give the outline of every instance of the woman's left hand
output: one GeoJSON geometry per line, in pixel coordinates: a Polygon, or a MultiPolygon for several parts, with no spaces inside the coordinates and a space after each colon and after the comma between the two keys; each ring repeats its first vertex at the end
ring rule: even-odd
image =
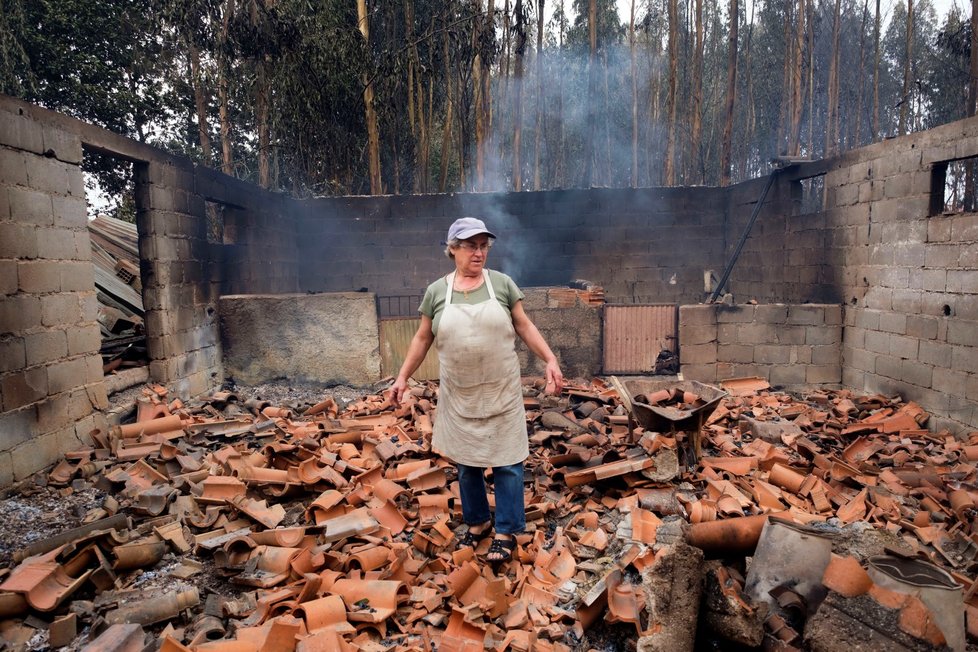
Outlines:
{"type": "Polygon", "coordinates": [[[547,363],[546,370],[546,385],[545,392],[552,395],[559,395],[564,385],[564,379],[558,364],[555,360],[547,363]]]}

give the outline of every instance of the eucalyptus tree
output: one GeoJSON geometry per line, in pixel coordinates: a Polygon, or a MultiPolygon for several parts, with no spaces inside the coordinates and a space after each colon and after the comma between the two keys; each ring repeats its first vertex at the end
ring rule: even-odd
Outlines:
{"type": "Polygon", "coordinates": [[[894,6],[889,24],[882,41],[883,56],[880,85],[881,131],[883,135],[897,135],[900,131],[900,120],[901,110],[906,111],[904,128],[909,131],[918,131],[927,112],[928,99],[923,90],[923,82],[931,73],[933,61],[929,54],[936,41],[936,14],[931,0],[913,0],[913,21],[908,21],[906,4],[898,2],[894,6]],[[908,23],[912,26],[913,36],[908,40],[907,33],[908,23]],[[912,45],[908,52],[907,46],[908,42],[912,45]]]}

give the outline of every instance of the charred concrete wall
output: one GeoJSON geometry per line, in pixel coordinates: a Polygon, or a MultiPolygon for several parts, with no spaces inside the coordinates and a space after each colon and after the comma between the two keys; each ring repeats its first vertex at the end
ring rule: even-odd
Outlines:
{"type": "Polygon", "coordinates": [[[15,106],[0,103],[0,288],[0,402],[0,486],[7,486],[54,462],[64,451],[81,448],[91,430],[105,424],[97,411],[107,405],[102,379],[96,294],[87,225],[83,177],[81,169],[82,145],[78,136],[60,129],[40,125],[15,106]]]}
{"type": "Polygon", "coordinates": [[[378,381],[381,376],[377,315],[374,295],[369,293],[322,293],[316,294],[235,295],[220,297],[220,315],[226,377],[239,383],[253,385],[279,380],[308,385],[328,385],[343,384],[361,386],[378,381]]]}
{"type": "MultiPolygon", "coordinates": [[[[764,209],[729,284],[737,301],[753,298],[761,302],[830,302],[844,304],[843,384],[858,390],[899,395],[918,402],[933,415],[933,427],[978,428],[978,213],[944,214],[945,171],[952,162],[978,155],[978,119],[968,119],[856,150],[836,159],[807,164],[784,175],[775,194],[777,205],[764,209]],[[803,185],[814,180],[824,188],[824,202],[813,210],[806,210],[803,185]]],[[[733,202],[731,224],[746,222],[749,205],[733,202]]],[[[733,190],[731,198],[751,196],[751,186],[745,184],[733,190]]],[[[728,232],[727,243],[735,241],[735,230],[728,232]]],[[[752,182],[752,190],[759,194],[759,182],[752,182]]]]}
{"type": "Polygon", "coordinates": [[[80,447],[92,429],[105,424],[98,410],[108,406],[103,382],[96,295],[81,162],[85,150],[95,151],[134,165],[143,299],[152,380],[169,386],[175,395],[188,396],[202,393],[224,381],[216,303],[222,292],[293,292],[297,290],[296,234],[290,214],[291,200],[194,164],[187,158],[175,156],[74,119],[0,95],[0,393],[0,486],[8,485],[53,462],[64,451],[80,447]],[[208,208],[220,208],[215,219],[208,220],[208,208]]]}
{"type": "Polygon", "coordinates": [[[722,269],[725,190],[712,188],[678,188],[674,189],[603,189],[508,193],[454,194],[401,197],[322,198],[303,202],[303,217],[299,226],[300,282],[302,291],[345,291],[363,287],[380,295],[417,293],[452,267],[440,245],[452,220],[465,215],[481,216],[500,237],[489,258],[489,266],[510,274],[521,286],[562,286],[574,279],[585,279],[603,286],[610,302],[697,302],[703,299],[703,269],[722,269]]]}
{"type": "Polygon", "coordinates": [[[137,218],[151,379],[167,385],[181,396],[196,396],[224,382],[219,324],[218,299],[223,294],[241,292],[289,293],[297,289],[297,265],[294,250],[295,233],[285,212],[286,198],[262,191],[252,185],[175,157],[151,159],[137,168],[137,218]]]}
{"type": "Polygon", "coordinates": [[[681,371],[689,379],[712,383],[735,377],[758,376],[775,385],[790,388],[825,384],[838,385],[842,379],[842,307],[834,304],[785,305],[781,304],[727,306],[720,304],[681,306],[679,312],[679,328],[681,371]]]}

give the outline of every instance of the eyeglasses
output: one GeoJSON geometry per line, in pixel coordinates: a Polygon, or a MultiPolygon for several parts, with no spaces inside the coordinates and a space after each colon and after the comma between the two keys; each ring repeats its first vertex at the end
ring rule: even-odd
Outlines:
{"type": "Polygon", "coordinates": [[[477,251],[486,252],[490,249],[492,245],[492,241],[490,240],[483,244],[478,244],[470,242],[464,241],[459,244],[459,247],[463,249],[468,252],[473,253],[477,251]]]}

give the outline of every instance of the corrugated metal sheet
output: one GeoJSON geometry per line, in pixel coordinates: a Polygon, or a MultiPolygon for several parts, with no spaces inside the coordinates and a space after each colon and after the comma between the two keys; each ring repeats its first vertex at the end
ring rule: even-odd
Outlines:
{"type": "Polygon", "coordinates": [[[648,373],[654,369],[658,354],[664,349],[677,352],[677,332],[678,306],[671,304],[653,305],[606,305],[604,309],[604,333],[603,372],[609,374],[648,373]]]}
{"type": "MultiPolygon", "coordinates": [[[[401,318],[399,319],[383,319],[379,321],[382,373],[386,376],[393,376],[397,374],[404,360],[411,341],[420,324],[420,318],[401,318]]],[[[437,379],[439,374],[437,354],[433,345],[422,364],[412,377],[418,380],[428,380],[437,379]]]]}

